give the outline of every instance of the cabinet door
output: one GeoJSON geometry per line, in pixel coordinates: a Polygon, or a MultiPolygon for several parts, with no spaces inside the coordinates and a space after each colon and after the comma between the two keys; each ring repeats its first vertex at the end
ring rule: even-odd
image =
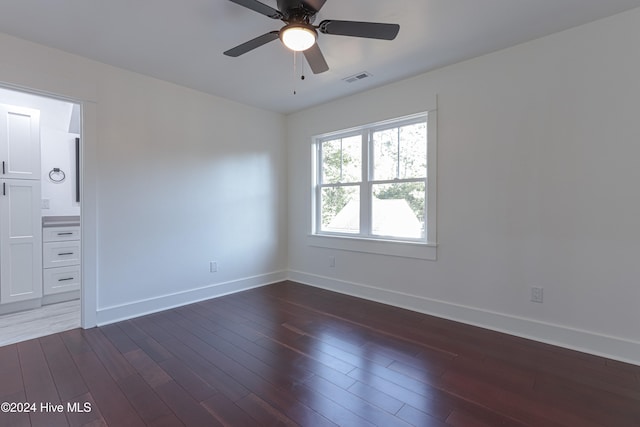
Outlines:
{"type": "Polygon", "coordinates": [[[40,111],[32,109],[0,104],[0,151],[1,171],[0,178],[29,179],[39,180],[41,175],[40,158],[40,111]]]}
{"type": "Polygon", "coordinates": [[[0,300],[2,304],[42,297],[42,267],[41,218],[39,206],[40,198],[40,182],[27,180],[10,180],[0,179],[0,300]]]}

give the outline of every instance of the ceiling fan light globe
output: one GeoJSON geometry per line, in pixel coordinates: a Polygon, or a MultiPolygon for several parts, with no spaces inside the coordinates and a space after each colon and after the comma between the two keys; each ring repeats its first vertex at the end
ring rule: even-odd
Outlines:
{"type": "Polygon", "coordinates": [[[317,36],[316,32],[313,28],[297,25],[293,25],[282,30],[281,39],[285,46],[294,51],[305,51],[315,44],[317,36]]]}

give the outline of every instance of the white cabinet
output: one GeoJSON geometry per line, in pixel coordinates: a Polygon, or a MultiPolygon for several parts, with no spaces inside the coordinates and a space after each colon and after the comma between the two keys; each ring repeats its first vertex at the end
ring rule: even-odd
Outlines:
{"type": "Polygon", "coordinates": [[[0,303],[4,304],[42,297],[42,247],[40,205],[40,182],[33,180],[0,179],[0,303]]]}
{"type": "Polygon", "coordinates": [[[1,165],[0,178],[17,179],[39,180],[41,174],[40,163],[40,128],[39,123],[40,111],[32,109],[0,104],[0,159],[1,165]]]}
{"type": "Polygon", "coordinates": [[[0,281],[0,305],[40,298],[42,294],[42,252],[40,196],[40,142],[39,111],[31,109],[0,104],[0,281]]]}
{"type": "Polygon", "coordinates": [[[80,241],[65,241],[61,242],[43,242],[43,268],[51,268],[64,266],[79,265],[80,263],[80,241]]]}
{"type": "Polygon", "coordinates": [[[81,282],[80,265],[66,267],[46,268],[43,271],[43,289],[45,295],[49,295],[79,290],[81,282]]]}
{"type": "MultiPolygon", "coordinates": [[[[51,225],[43,227],[43,242],[79,241],[80,239],[80,226],[49,226],[51,225]]],[[[46,219],[49,217],[45,217],[45,221],[46,219]]],[[[46,224],[50,224],[47,221],[46,224]]]]}
{"type": "Polygon", "coordinates": [[[44,295],[49,295],[80,290],[81,284],[80,273],[81,255],[80,246],[80,225],[76,226],[56,226],[43,228],[43,283],[44,295]]]}

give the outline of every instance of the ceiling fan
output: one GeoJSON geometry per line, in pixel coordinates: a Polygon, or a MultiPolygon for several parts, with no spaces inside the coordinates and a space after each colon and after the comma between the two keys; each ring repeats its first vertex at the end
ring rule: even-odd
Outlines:
{"type": "Polygon", "coordinates": [[[281,20],[287,24],[279,30],[269,32],[224,52],[226,56],[237,57],[261,46],[278,38],[290,49],[296,51],[302,51],[314,74],[318,74],[327,71],[329,68],[317,42],[318,31],[324,34],[348,36],[386,40],[394,40],[401,27],[397,24],[336,20],[324,20],[318,25],[313,25],[316,15],[323,6],[327,0],[277,0],[278,10],[256,0],[229,0],[235,3],[273,19],[281,20]]]}

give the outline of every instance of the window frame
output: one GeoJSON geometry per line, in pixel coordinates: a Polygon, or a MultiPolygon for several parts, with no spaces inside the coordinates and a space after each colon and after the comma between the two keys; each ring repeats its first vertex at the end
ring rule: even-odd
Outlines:
{"type": "Polygon", "coordinates": [[[436,232],[436,203],[437,189],[436,184],[437,172],[436,168],[437,150],[437,109],[344,130],[318,135],[312,139],[312,217],[309,244],[313,246],[414,258],[435,260],[437,243],[436,232]],[[425,182],[425,236],[421,238],[405,238],[373,234],[372,225],[373,214],[372,209],[372,193],[374,185],[400,183],[405,182],[425,182]],[[425,178],[407,178],[375,180],[373,166],[374,160],[372,134],[382,130],[401,127],[421,122],[426,119],[427,128],[427,169],[425,178]],[[321,230],[322,211],[320,206],[322,190],[326,188],[356,185],[360,190],[360,231],[356,233],[344,233],[321,230]],[[322,158],[322,143],[333,139],[353,137],[360,134],[362,154],[361,163],[362,176],[360,181],[345,183],[323,183],[322,158]]]}

